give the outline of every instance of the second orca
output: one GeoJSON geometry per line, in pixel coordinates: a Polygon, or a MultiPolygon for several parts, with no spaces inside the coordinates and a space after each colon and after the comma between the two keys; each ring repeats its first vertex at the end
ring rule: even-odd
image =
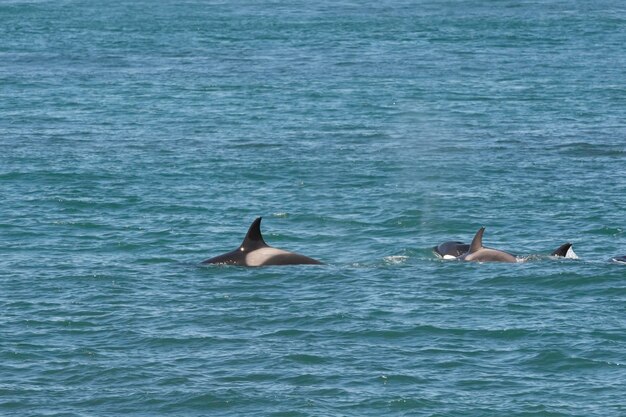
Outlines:
{"type": "MultiPolygon", "coordinates": [[[[450,241],[444,242],[433,248],[433,251],[440,257],[444,259],[453,259],[478,262],[523,262],[527,258],[521,258],[503,251],[482,246],[482,239],[485,228],[483,226],[476,234],[471,244],[455,241],[450,241]]],[[[573,249],[573,245],[568,242],[551,252],[550,256],[574,259],[578,258],[573,249]]]]}
{"type": "Polygon", "coordinates": [[[323,264],[316,260],[300,254],[279,249],[269,246],[264,240],[261,233],[260,226],[262,218],[258,217],[251,225],[243,241],[238,248],[230,252],[205,260],[200,264],[219,264],[243,266],[254,267],[276,265],[319,264],[323,264]]]}

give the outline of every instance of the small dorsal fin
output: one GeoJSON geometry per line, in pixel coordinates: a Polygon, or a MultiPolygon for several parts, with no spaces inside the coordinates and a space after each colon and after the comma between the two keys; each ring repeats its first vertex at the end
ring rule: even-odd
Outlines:
{"type": "Polygon", "coordinates": [[[568,242],[562,245],[551,253],[551,256],[564,257],[566,257],[568,252],[572,246],[572,244],[568,242]]]}
{"type": "Polygon", "coordinates": [[[239,249],[242,251],[246,250],[247,251],[264,247],[268,246],[263,239],[260,228],[262,217],[259,217],[254,220],[249,229],[239,249]]]}
{"type": "Polygon", "coordinates": [[[468,253],[473,253],[477,251],[483,247],[482,242],[483,235],[485,228],[486,227],[481,227],[477,232],[474,237],[471,243],[468,253]]]}

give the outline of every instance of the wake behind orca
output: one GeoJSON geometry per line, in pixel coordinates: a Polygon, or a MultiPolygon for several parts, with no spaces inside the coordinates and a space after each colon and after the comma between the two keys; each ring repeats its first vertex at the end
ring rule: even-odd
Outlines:
{"type": "Polygon", "coordinates": [[[262,217],[258,217],[251,225],[243,241],[239,247],[232,251],[206,260],[201,263],[202,265],[211,264],[219,264],[243,266],[256,267],[260,266],[281,265],[314,264],[322,264],[321,262],[303,255],[271,247],[263,239],[260,228],[262,217]]]}

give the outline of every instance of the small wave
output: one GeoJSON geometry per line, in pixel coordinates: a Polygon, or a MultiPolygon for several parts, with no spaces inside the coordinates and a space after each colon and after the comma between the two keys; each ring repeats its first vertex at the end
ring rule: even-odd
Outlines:
{"type": "Polygon", "coordinates": [[[550,367],[559,370],[580,370],[588,368],[592,368],[606,366],[621,366],[622,364],[618,362],[613,362],[580,357],[571,355],[561,350],[549,350],[535,354],[527,360],[527,364],[543,368],[550,367]]]}
{"type": "Polygon", "coordinates": [[[561,147],[561,151],[570,156],[586,158],[603,157],[614,157],[616,158],[623,157],[626,153],[624,149],[620,147],[601,144],[595,144],[583,142],[576,143],[572,143],[561,147]]]}
{"type": "Polygon", "coordinates": [[[327,362],[327,358],[315,355],[305,354],[292,354],[287,356],[286,355],[286,359],[301,364],[321,364],[327,362]]]}
{"type": "Polygon", "coordinates": [[[145,258],[138,258],[135,262],[137,263],[146,265],[174,263],[178,261],[174,259],[166,257],[161,257],[147,258],[143,257],[145,258]]]}
{"type": "Polygon", "coordinates": [[[616,227],[612,227],[604,226],[602,227],[589,230],[590,233],[602,235],[607,236],[616,237],[623,234],[623,229],[616,227]]]}

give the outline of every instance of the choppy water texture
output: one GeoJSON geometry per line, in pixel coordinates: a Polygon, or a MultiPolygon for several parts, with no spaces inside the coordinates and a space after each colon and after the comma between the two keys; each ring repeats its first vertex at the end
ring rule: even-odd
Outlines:
{"type": "Polygon", "coordinates": [[[382,415],[485,416],[601,416],[626,414],[626,267],[607,261],[613,255],[625,255],[626,153],[626,8],[621,1],[379,1],[375,2],[48,1],[0,1],[0,415],[69,416],[378,416],[382,415]],[[318,258],[327,265],[264,268],[198,267],[199,261],[237,247],[252,220],[261,214],[267,243],[318,258]],[[466,241],[484,224],[486,244],[518,254],[543,254],[572,240],[580,261],[537,259],[523,264],[469,264],[436,260],[430,247],[450,238],[466,241]]]}

